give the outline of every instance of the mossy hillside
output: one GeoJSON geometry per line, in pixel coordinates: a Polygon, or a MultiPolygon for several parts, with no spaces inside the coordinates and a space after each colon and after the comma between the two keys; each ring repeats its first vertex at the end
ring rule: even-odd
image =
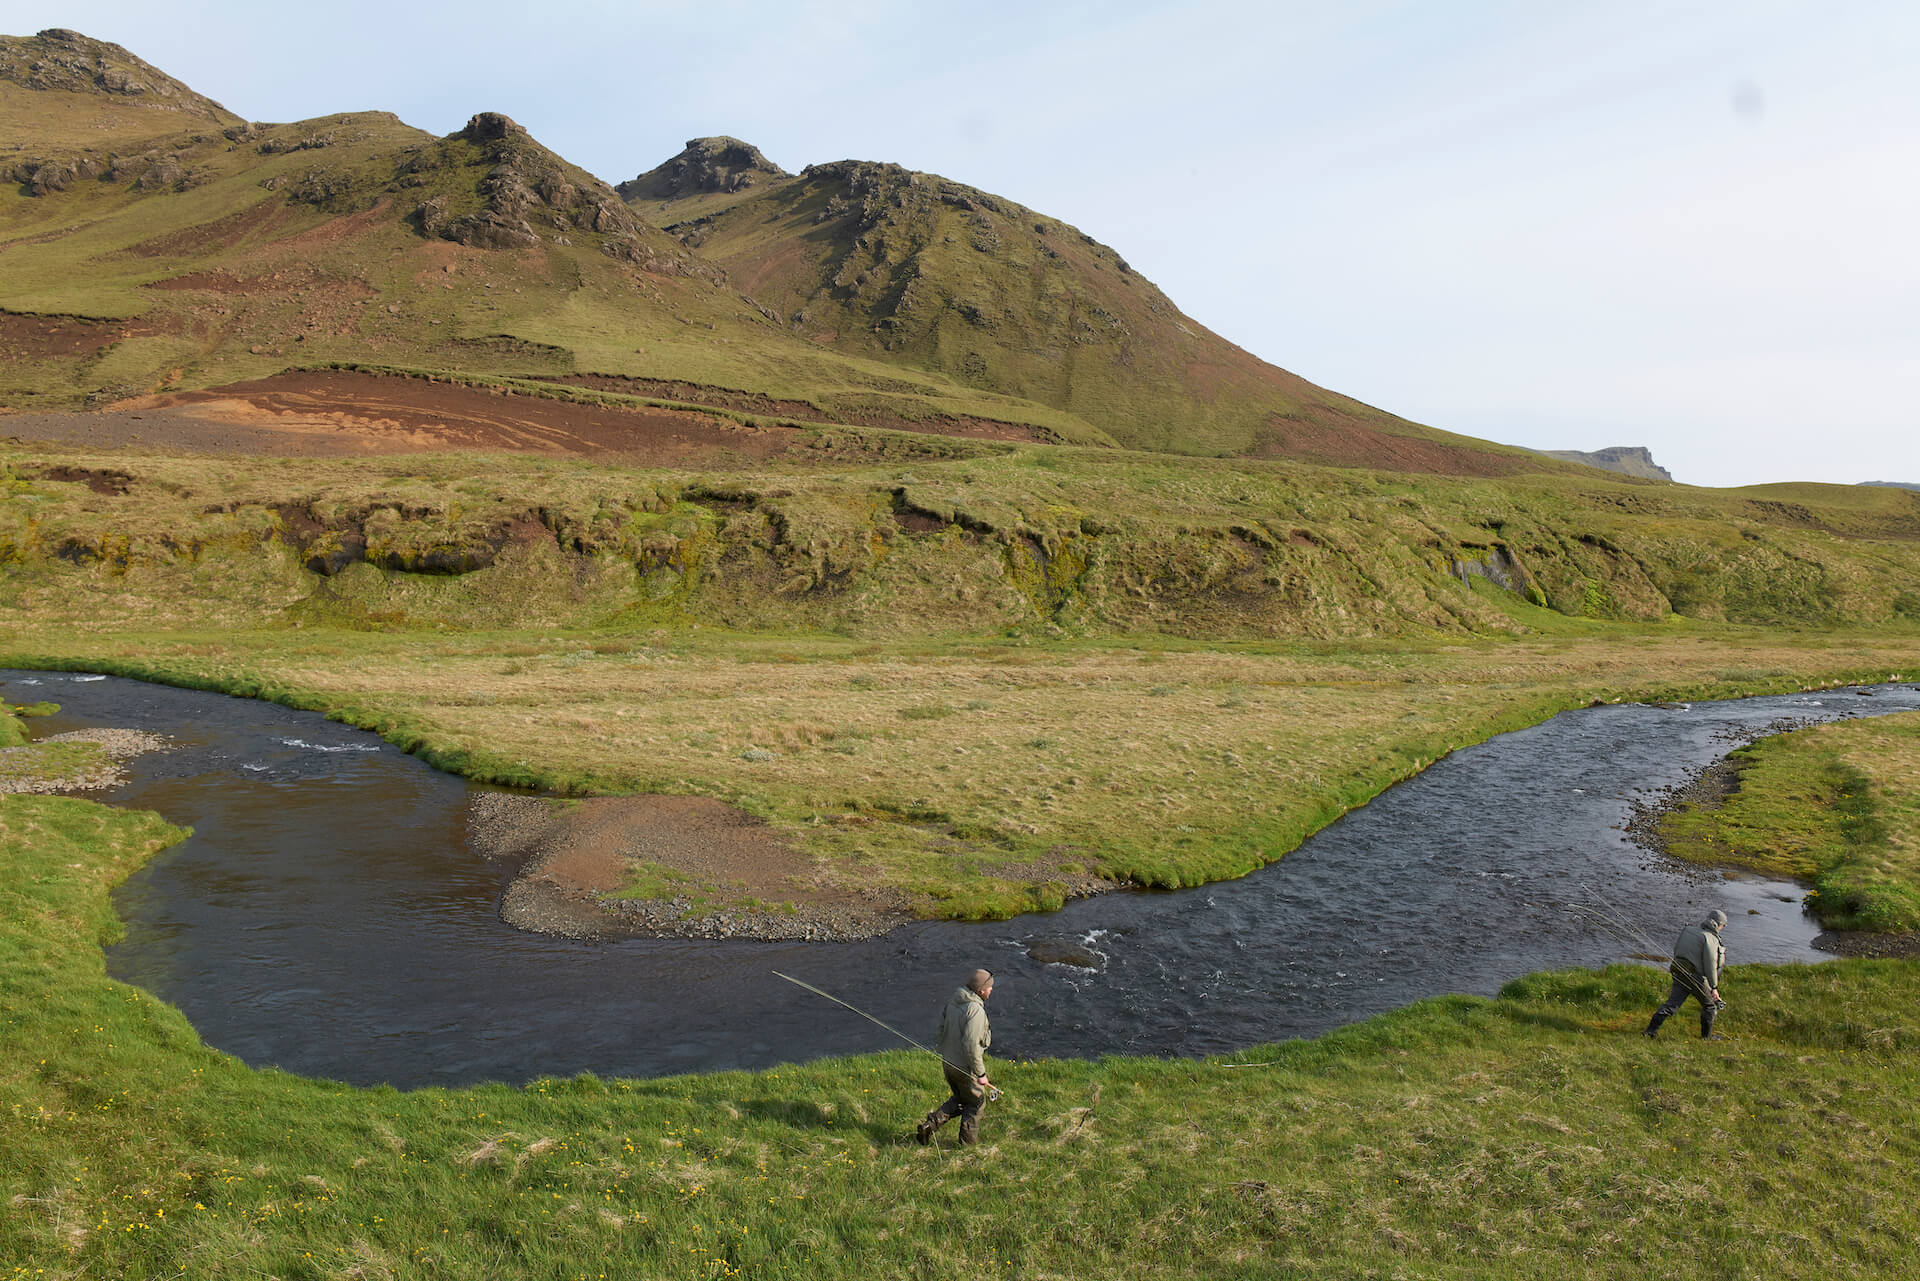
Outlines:
{"type": "MultiPolygon", "coordinates": [[[[632,213],[605,184],[541,146],[507,118],[482,111],[460,132],[435,139],[383,112],[355,112],[275,125],[246,124],[194,95],[204,109],[155,114],[85,76],[55,94],[0,77],[0,122],[18,143],[17,186],[0,193],[0,234],[9,244],[0,318],[19,357],[0,366],[0,404],[29,409],[101,404],[156,391],[222,386],[320,359],[403,365],[446,372],[557,376],[578,373],[709,386],[716,404],[746,394],[798,401],[852,424],[906,425],[951,416],[1032,425],[1060,441],[1210,454],[1263,451],[1477,474],[1575,471],[1571,464],[1418,426],[1307,383],[1207,333],[1109,250],[1064,225],[982,192],[887,165],[826,165],[767,187],[756,209],[776,215],[688,248],[632,213]],[[178,124],[172,133],[84,140],[67,116],[94,117],[178,124]],[[1433,446],[1409,461],[1375,437],[1433,446]]],[[[46,60],[46,41],[5,38],[0,56],[46,60]]],[[[77,37],[106,64],[128,53],[77,37]]],[[[717,215],[735,229],[743,209],[717,215]]]]}
{"type": "Polygon", "coordinates": [[[1663,818],[1660,831],[1674,854],[1697,861],[1753,867],[1771,874],[1813,882],[1807,904],[1829,929],[1898,932],[1920,931],[1920,843],[1914,836],[1920,815],[1920,717],[1910,713],[1857,722],[1818,726],[1762,740],[1731,755],[1738,768],[1738,789],[1719,804],[1685,808],[1663,818]]]}
{"type": "Polygon", "coordinates": [[[54,342],[9,364],[0,394],[21,408],[228,383],[324,359],[421,364],[440,369],[548,375],[573,371],[572,352],[540,339],[568,329],[569,301],[580,291],[624,297],[626,349],[661,329],[763,321],[669,239],[631,218],[611,195],[596,205],[591,178],[542,149],[503,117],[480,117],[462,132],[437,140],[382,113],[354,113],[277,126],[242,127],[175,138],[168,163],[189,176],[155,185],[108,174],[57,192],[0,194],[0,225],[17,238],[1,306],[13,312],[109,318],[80,349],[54,342]]]}
{"type": "Polygon", "coordinates": [[[966,385],[1064,409],[1134,448],[1217,455],[1256,450],[1277,421],[1405,437],[1461,449],[1469,470],[1487,474],[1544,468],[1539,457],[1422,427],[1319,387],[1263,362],[1204,329],[1115,253],[1069,225],[963,184],[893,165],[840,160],[790,176],[767,174],[746,189],[719,194],[697,189],[663,200],[643,176],[630,201],[636,211],[675,232],[801,336],[945,376],[966,385]]]}
{"type": "Polygon", "coordinates": [[[630,634],[556,630],[462,632],[324,627],[158,631],[31,620],[0,633],[0,666],[74,667],[270,699],[369,728],[433,764],[478,780],[578,795],[662,792],[714,796],[758,816],[808,857],[823,887],[892,890],[925,917],[994,917],[1058,905],[1068,894],[1107,884],[1189,885],[1242,874],[1282,857],[1315,829],[1456,748],[1597,700],[1731,696],[1899,676],[1920,665],[1912,640],[1864,633],[1783,634],[1682,624],[1643,627],[1582,621],[1562,636],[1224,644],[1145,637],[1100,640],[922,637],[876,643],[814,634],[755,636],[695,626],[630,634]]]}
{"type": "Polygon", "coordinates": [[[0,798],[9,875],[0,886],[0,1146],[0,1256],[27,1275],[240,1278],[515,1274],[520,1277],[909,1275],[922,1277],[1411,1275],[1450,1278],[1693,1276],[1704,1252],[1728,1275],[1903,1275],[1917,1264],[1920,1108],[1907,1010],[1914,965],[1885,961],[1737,969],[1722,1043],[1647,1042],[1635,1034],[1666,982],[1647,966],[1532,976],[1492,1000],[1442,997],[1330,1035],[1235,1055],[1258,1069],[1180,1060],[994,1062],[1006,1098],[989,1110],[983,1147],[918,1149],[907,1136],[941,1088],[927,1056],[905,1051],[745,1073],[639,1081],[581,1078],[453,1090],[355,1089],[248,1068],[203,1046],[178,1012],[105,976],[98,941],[117,932],[106,890],[179,834],[155,818],[68,799],[0,798]],[[995,1207],[954,1231],[954,1205],[995,1207]]]}
{"type": "MultiPolygon", "coordinates": [[[[705,384],[804,400],[863,422],[867,408],[901,421],[947,414],[1029,421],[1063,439],[1100,443],[1108,438],[1069,413],[968,388],[934,373],[903,381],[886,361],[840,355],[788,335],[721,279],[719,271],[630,214],[597,180],[545,149],[505,118],[482,113],[462,131],[437,139],[378,111],[263,126],[186,121],[137,156],[108,156],[57,187],[0,190],[0,231],[12,244],[0,304],[13,352],[0,370],[0,403],[27,409],[93,404],[158,391],[220,386],[315,362],[402,365],[445,372],[555,377],[579,370],[705,384]]],[[[0,81],[0,118],[34,140],[45,95],[0,81]]],[[[49,141],[40,164],[81,165],[49,141]]]]}
{"type": "Polygon", "coordinates": [[[12,171],[5,175],[29,189],[56,190],[94,175],[75,172],[60,160],[69,155],[91,156],[104,168],[115,154],[138,156],[148,140],[174,136],[193,128],[217,130],[239,122],[231,112],[117,45],[59,28],[31,37],[0,36],[0,113],[17,127],[0,145],[0,163],[12,171]],[[55,158],[39,154],[42,148],[55,152],[55,158]]]}
{"type": "Polygon", "coordinates": [[[1768,624],[1911,626],[1901,601],[1920,598],[1920,501],[1895,489],[1865,505],[1840,486],[1835,506],[1801,504],[1787,521],[1737,491],[1661,490],[1543,476],[1481,481],[955,441],[892,461],[879,434],[795,428],[791,457],[824,459],[723,473],[635,471],[560,460],[449,455],[355,461],[129,458],[14,446],[2,458],[11,498],[0,516],[0,558],[14,566],[3,588],[24,608],[53,617],[184,623],[203,608],[233,622],[368,620],[386,626],[650,626],[694,623],[891,636],[1014,627],[1093,635],[1149,631],[1221,638],[1554,631],[1582,620],[1658,620],[1679,609],[1705,620],[1768,624]],[[118,492],[96,493],[85,478],[111,472],[118,492]]]}

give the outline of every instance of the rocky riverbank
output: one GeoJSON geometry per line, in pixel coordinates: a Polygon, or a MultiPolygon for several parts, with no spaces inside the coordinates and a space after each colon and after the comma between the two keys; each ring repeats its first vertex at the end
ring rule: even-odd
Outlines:
{"type": "MultiPolygon", "coordinates": [[[[1668,858],[1675,858],[1661,832],[1661,821],[1667,814],[1686,809],[1715,809],[1740,789],[1742,772],[1739,764],[1724,755],[1680,783],[1652,794],[1650,799],[1632,801],[1626,830],[1630,838],[1644,849],[1668,858]]],[[[1920,957],[1920,935],[1826,930],[1813,939],[1814,948],[1843,957],[1920,957]]],[[[1752,731],[1727,731],[1722,735],[1731,750],[1766,737],[1789,732],[1818,722],[1804,718],[1784,717],[1752,731]]]]}
{"type": "Polygon", "coordinates": [[[0,794],[49,794],[112,789],[126,782],[124,763],[136,756],[170,747],[170,740],[161,735],[128,729],[96,728],[61,733],[24,746],[0,749],[0,794]],[[62,744],[91,744],[97,751],[63,752],[49,749],[62,744]]]}

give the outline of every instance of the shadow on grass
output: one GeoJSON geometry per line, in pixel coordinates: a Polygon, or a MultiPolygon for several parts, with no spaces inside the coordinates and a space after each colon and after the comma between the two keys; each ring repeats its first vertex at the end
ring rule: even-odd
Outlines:
{"type": "Polygon", "coordinates": [[[902,1104],[903,1117],[910,1114],[911,1120],[892,1121],[878,1120],[858,1121],[836,1109],[830,1109],[806,1100],[772,1099],[740,1100],[739,1105],[747,1116],[757,1121],[771,1122],[792,1129],[839,1136],[862,1135],[877,1145],[896,1141],[904,1134],[910,1134],[912,1125],[923,1113],[902,1104]]]}
{"type": "Polygon", "coordinates": [[[1592,1030],[1588,1023],[1569,1017],[1528,1010],[1514,1010],[1506,1013],[1507,1019],[1513,1023],[1571,1033],[1582,1033],[1592,1030]]]}

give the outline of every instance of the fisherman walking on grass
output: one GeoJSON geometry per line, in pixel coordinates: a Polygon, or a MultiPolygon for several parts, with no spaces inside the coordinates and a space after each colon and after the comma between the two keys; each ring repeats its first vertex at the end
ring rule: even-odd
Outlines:
{"type": "Polygon", "coordinates": [[[1716,1015],[1724,1005],[1717,988],[1724,968],[1725,948],[1720,936],[1728,921],[1725,913],[1715,908],[1700,925],[1687,927],[1679,936],[1670,968],[1673,980],[1667,999],[1654,1013],[1643,1035],[1653,1038],[1664,1021],[1679,1010],[1689,996],[1697,1000],[1701,1008],[1701,1037],[1707,1039],[1722,1039],[1712,1031],[1716,1015]]]}
{"type": "Polygon", "coordinates": [[[941,1011],[937,1044],[951,1096],[922,1120],[916,1130],[916,1140],[923,1145],[929,1144],[938,1128],[957,1114],[960,1118],[960,1140],[963,1145],[977,1142],[980,1117],[987,1100],[997,1094],[987,1074],[984,1054],[990,1043],[990,1028],[983,1002],[992,994],[994,982],[991,971],[979,968],[951,996],[941,1011]]]}

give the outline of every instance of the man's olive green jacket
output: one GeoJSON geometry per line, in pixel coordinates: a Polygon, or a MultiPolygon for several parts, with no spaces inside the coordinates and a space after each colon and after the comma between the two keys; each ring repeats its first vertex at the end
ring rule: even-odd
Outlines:
{"type": "Polygon", "coordinates": [[[949,999],[941,1013],[937,1044],[942,1058],[953,1067],[962,1069],[975,1078],[986,1074],[985,1052],[990,1043],[990,1028],[982,998],[968,987],[962,986],[949,999]]]}
{"type": "Polygon", "coordinates": [[[1709,990],[1718,989],[1724,965],[1725,948],[1718,932],[1703,925],[1691,926],[1682,931],[1676,944],[1674,954],[1676,960],[1686,962],[1703,981],[1709,990]]]}

